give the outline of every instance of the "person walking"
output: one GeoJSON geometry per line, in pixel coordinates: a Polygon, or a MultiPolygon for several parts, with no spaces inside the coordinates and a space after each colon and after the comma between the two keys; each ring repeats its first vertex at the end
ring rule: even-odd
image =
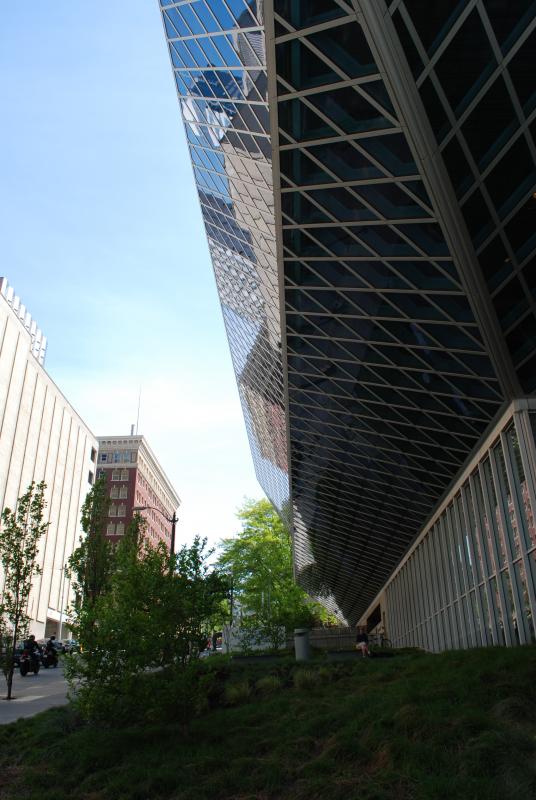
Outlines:
{"type": "Polygon", "coordinates": [[[358,626],[357,630],[356,643],[356,649],[361,651],[363,658],[369,657],[370,653],[368,645],[368,636],[366,632],[366,628],[358,626]]]}

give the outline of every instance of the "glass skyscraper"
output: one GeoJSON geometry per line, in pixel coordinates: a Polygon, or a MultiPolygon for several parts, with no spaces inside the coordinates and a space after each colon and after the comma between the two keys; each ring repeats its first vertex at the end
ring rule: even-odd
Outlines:
{"type": "Polygon", "coordinates": [[[250,443],[260,484],[292,527],[296,578],[305,589],[349,623],[386,624],[392,639],[437,649],[481,643],[527,641],[534,636],[536,544],[532,511],[536,506],[536,460],[533,429],[536,383],[536,95],[532,64],[536,46],[536,3],[498,0],[393,0],[161,0],[162,14],[250,443]]]}

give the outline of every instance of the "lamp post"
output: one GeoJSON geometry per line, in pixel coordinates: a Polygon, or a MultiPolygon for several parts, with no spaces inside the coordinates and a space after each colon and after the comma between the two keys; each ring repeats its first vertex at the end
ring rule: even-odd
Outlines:
{"type": "Polygon", "coordinates": [[[131,509],[135,512],[149,510],[153,510],[159,512],[165,520],[172,524],[171,532],[170,553],[170,574],[173,574],[175,549],[175,540],[176,524],[178,520],[175,510],[173,512],[173,517],[169,517],[157,507],[147,506],[136,506],[131,509]]]}

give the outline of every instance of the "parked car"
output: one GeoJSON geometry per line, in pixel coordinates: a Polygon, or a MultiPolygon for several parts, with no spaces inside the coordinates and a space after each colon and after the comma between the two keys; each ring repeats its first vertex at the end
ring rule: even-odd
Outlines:
{"type": "Polygon", "coordinates": [[[68,639],[63,642],[64,652],[67,653],[80,652],[80,646],[78,640],[72,639],[68,639]]]}

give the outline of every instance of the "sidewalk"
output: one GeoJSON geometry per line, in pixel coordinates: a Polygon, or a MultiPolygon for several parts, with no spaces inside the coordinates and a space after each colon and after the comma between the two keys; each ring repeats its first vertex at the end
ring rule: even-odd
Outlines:
{"type": "Polygon", "coordinates": [[[13,682],[13,699],[9,702],[3,699],[6,695],[6,685],[4,677],[0,673],[0,724],[7,724],[23,717],[29,717],[53,707],[67,704],[67,685],[63,675],[63,670],[60,665],[58,668],[46,670],[42,668],[36,677],[32,672],[23,679],[17,669],[15,672],[13,682]]]}

